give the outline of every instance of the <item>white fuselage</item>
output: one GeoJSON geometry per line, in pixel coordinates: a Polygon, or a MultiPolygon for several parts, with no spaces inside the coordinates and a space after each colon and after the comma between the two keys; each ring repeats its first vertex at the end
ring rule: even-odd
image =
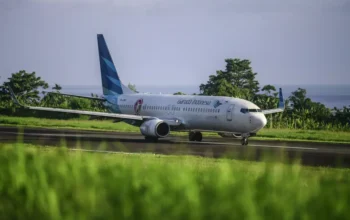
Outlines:
{"type": "Polygon", "coordinates": [[[203,96],[181,95],[163,95],[135,93],[137,94],[125,94],[114,97],[114,105],[110,106],[112,110],[124,114],[128,114],[157,117],[163,119],[167,118],[169,119],[176,118],[181,120],[184,124],[186,130],[213,131],[217,131],[239,133],[255,133],[266,125],[266,120],[265,115],[261,112],[260,108],[251,102],[242,99],[216,96],[203,96]]]}

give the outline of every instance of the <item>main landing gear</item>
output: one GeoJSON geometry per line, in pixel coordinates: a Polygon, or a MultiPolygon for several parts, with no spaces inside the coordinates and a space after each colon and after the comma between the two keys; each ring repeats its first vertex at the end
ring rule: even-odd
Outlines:
{"type": "Polygon", "coordinates": [[[200,132],[196,132],[192,131],[190,132],[189,133],[189,141],[198,141],[198,142],[202,141],[202,133],[200,132]]]}

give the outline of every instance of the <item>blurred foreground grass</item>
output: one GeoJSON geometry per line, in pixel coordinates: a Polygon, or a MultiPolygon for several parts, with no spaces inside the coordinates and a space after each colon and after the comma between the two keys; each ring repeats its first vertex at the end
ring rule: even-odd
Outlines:
{"type": "Polygon", "coordinates": [[[350,215],[350,171],[346,169],[314,168],[268,162],[248,162],[224,159],[213,159],[188,156],[161,156],[149,154],[99,154],[69,151],[65,148],[51,148],[20,144],[0,144],[0,219],[7,219],[145,219],[293,219],[348,219],[350,215]]]}
{"type": "MultiPolygon", "coordinates": [[[[132,132],[140,132],[139,127],[132,126],[123,122],[115,123],[111,120],[103,121],[82,119],[68,120],[46,119],[27,117],[18,117],[0,116],[0,125],[11,125],[33,127],[62,128],[93,130],[105,130],[109,131],[132,132]]],[[[271,129],[265,128],[258,132],[257,137],[252,137],[252,139],[289,140],[313,141],[332,142],[345,142],[350,143],[350,132],[329,131],[319,130],[310,130],[276,129],[271,129]]],[[[209,132],[202,133],[207,136],[219,136],[217,133],[209,132]]],[[[187,132],[171,132],[175,135],[187,135],[187,132]]]]}

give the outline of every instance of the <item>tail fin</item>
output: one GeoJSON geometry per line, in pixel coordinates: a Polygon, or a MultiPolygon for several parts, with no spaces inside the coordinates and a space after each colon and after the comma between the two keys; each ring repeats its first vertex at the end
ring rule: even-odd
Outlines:
{"type": "Polygon", "coordinates": [[[97,37],[99,54],[100,68],[102,81],[103,93],[105,95],[117,95],[130,93],[134,93],[134,92],[124,85],[122,83],[119,77],[106,43],[103,35],[98,33],[97,37]]]}
{"type": "Polygon", "coordinates": [[[285,102],[283,97],[282,88],[279,88],[279,101],[278,108],[283,109],[285,109],[285,102]]]}

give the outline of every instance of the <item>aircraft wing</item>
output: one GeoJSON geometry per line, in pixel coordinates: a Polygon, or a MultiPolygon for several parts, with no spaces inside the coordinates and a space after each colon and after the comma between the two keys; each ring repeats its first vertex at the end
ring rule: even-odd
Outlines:
{"type": "Polygon", "coordinates": [[[99,116],[113,118],[129,119],[134,120],[139,120],[141,121],[147,119],[152,117],[146,116],[133,115],[125,114],[110,113],[100,112],[88,111],[80,110],[64,109],[56,108],[44,107],[40,107],[26,106],[20,103],[19,102],[14,94],[13,90],[9,86],[9,92],[10,90],[11,97],[16,104],[21,106],[24,108],[32,110],[47,111],[58,112],[69,113],[87,115],[95,116],[99,116]]]}
{"type": "Polygon", "coordinates": [[[277,108],[273,109],[262,110],[262,113],[266,115],[267,114],[271,114],[276,113],[283,112],[285,108],[285,105],[282,92],[282,90],[280,87],[279,92],[279,103],[277,108]]]}

